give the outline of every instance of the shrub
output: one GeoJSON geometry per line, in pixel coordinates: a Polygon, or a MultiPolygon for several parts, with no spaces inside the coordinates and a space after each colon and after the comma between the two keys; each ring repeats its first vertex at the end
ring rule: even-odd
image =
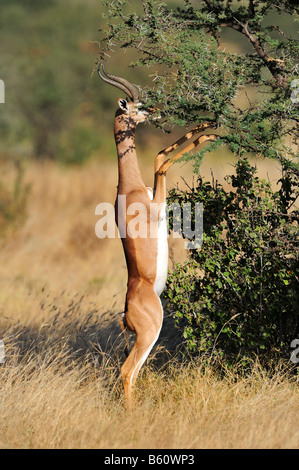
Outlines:
{"type": "Polygon", "coordinates": [[[170,190],[169,203],[202,202],[204,207],[203,230],[203,242],[201,250],[189,250],[189,260],[179,265],[169,277],[165,297],[169,302],[168,308],[173,312],[177,325],[182,328],[188,348],[218,362],[224,362],[228,365],[240,360],[246,365],[247,359],[257,354],[263,359],[290,356],[290,342],[299,334],[298,295],[298,255],[295,235],[298,224],[298,211],[293,208],[295,200],[294,189],[296,182],[294,174],[285,162],[279,182],[280,188],[274,192],[270,183],[260,179],[256,174],[256,168],[251,166],[247,158],[240,158],[235,166],[235,174],[225,177],[231,189],[227,190],[217,182],[211,183],[198,179],[197,186],[186,192],[176,189],[170,190]]]}

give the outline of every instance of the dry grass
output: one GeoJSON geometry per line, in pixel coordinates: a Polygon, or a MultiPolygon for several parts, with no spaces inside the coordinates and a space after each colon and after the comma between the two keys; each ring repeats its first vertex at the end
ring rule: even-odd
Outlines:
{"type": "MultiPolygon", "coordinates": [[[[107,201],[113,203],[117,181],[115,164],[91,162],[83,167],[64,169],[53,164],[28,166],[25,179],[31,184],[31,189],[26,222],[3,241],[0,259],[0,337],[5,343],[6,362],[1,364],[0,387],[0,448],[178,448],[296,448],[299,443],[298,414],[299,410],[298,383],[280,371],[269,377],[257,366],[248,378],[238,378],[234,372],[228,372],[221,378],[196,364],[188,363],[183,364],[158,348],[140,375],[136,392],[137,408],[130,416],[125,413],[119,369],[123,359],[124,342],[118,327],[118,316],[123,307],[126,283],[125,261],[119,240],[99,240],[93,235],[96,218],[94,211],[98,202],[107,201]]],[[[166,319],[161,345],[176,345],[170,319],[166,319]]],[[[173,259],[183,256],[181,244],[172,244],[173,259]]],[[[169,187],[178,180],[182,169],[178,166],[169,179],[169,187]]],[[[148,165],[145,161],[142,171],[148,175],[148,165]]],[[[11,168],[4,168],[9,181],[11,168]]],[[[183,167],[184,174],[190,174],[190,169],[183,167]]]]}
{"type": "MultiPolygon", "coordinates": [[[[28,448],[109,448],[113,449],[138,448],[297,448],[299,441],[298,416],[298,386],[278,371],[273,378],[266,376],[258,366],[249,378],[237,380],[233,373],[219,380],[211,371],[204,371],[194,364],[179,365],[174,361],[162,370],[152,370],[147,366],[142,373],[136,394],[137,404],[135,411],[128,416],[124,410],[121,384],[118,375],[118,362],[107,354],[99,351],[94,337],[93,345],[88,348],[77,330],[77,338],[65,319],[61,319],[63,328],[52,335],[50,329],[45,333],[40,332],[27,341],[27,347],[17,351],[16,345],[20,339],[16,333],[10,335],[12,344],[8,346],[9,360],[3,371],[1,379],[1,425],[0,437],[1,447],[28,448]]],[[[84,324],[82,336],[88,337],[84,324]]],[[[26,344],[26,331],[23,340],[26,344]]]]}

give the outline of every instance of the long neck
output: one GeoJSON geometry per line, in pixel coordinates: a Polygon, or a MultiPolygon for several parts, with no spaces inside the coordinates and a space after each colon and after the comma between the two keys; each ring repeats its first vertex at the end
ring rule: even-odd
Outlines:
{"type": "Polygon", "coordinates": [[[119,183],[118,190],[120,193],[124,193],[128,192],[137,186],[144,185],[138,165],[135,143],[135,137],[136,125],[133,119],[128,116],[128,115],[117,112],[115,119],[114,132],[116,145],[117,149],[118,159],[119,183]]]}

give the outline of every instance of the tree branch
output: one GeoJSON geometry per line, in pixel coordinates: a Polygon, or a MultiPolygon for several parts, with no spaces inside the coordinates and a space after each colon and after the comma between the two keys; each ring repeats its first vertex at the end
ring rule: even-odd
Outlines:
{"type": "Polygon", "coordinates": [[[245,35],[249,40],[258,54],[266,65],[273,76],[276,80],[279,86],[283,88],[287,88],[287,77],[282,75],[278,70],[283,65],[283,61],[270,57],[266,52],[257,38],[253,34],[248,31],[248,25],[247,23],[244,25],[235,18],[234,19],[237,23],[237,24],[232,21],[223,22],[219,25],[222,27],[229,27],[245,35]]]}
{"type": "MultiPolygon", "coordinates": [[[[247,13],[247,20],[245,25],[241,23],[238,19],[234,17],[229,20],[220,23],[220,27],[228,27],[237,31],[244,35],[248,38],[252,45],[271,73],[275,79],[278,85],[283,88],[287,88],[287,77],[282,75],[280,72],[281,67],[285,64],[279,59],[276,59],[269,56],[261,44],[257,37],[248,31],[248,20],[255,18],[255,7],[254,0],[249,0],[248,8],[247,13]]],[[[208,11],[216,13],[216,17],[219,12],[221,13],[221,8],[217,8],[211,0],[204,0],[204,2],[208,11]]]]}

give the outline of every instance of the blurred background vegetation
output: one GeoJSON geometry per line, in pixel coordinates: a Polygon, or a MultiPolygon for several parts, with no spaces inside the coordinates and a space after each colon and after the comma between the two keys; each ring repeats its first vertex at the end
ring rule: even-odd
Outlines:
{"type": "Polygon", "coordinates": [[[100,21],[99,3],[95,0],[82,1],[32,0],[4,0],[1,2],[0,35],[1,76],[6,86],[6,103],[1,108],[0,120],[1,136],[0,152],[2,156],[15,158],[34,157],[38,159],[51,158],[67,163],[79,163],[89,157],[102,144],[103,134],[99,129],[99,122],[104,122],[103,111],[110,102],[105,93],[98,85],[98,80],[90,78],[97,54],[97,46],[90,41],[96,40],[100,21]]]}

